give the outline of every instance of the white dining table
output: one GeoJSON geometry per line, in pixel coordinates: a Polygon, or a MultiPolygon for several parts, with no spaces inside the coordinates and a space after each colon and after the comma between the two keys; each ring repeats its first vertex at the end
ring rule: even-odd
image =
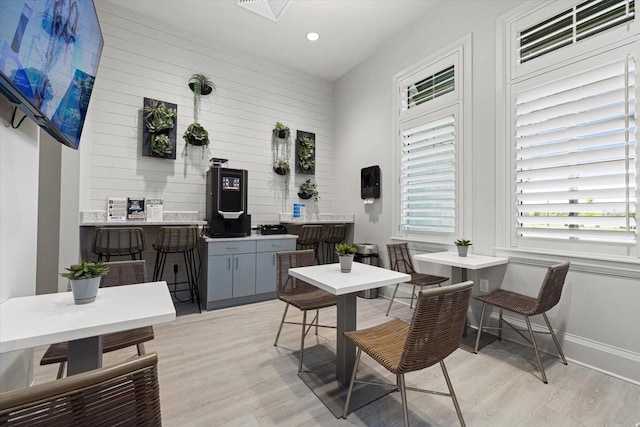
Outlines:
{"type": "MultiPolygon", "coordinates": [[[[510,259],[503,257],[498,257],[468,253],[466,257],[461,257],[457,252],[447,251],[441,252],[418,254],[413,256],[414,261],[421,261],[451,266],[453,269],[457,269],[461,282],[467,281],[467,270],[478,270],[507,264],[510,259]]],[[[461,348],[470,351],[474,351],[477,332],[475,329],[468,332],[468,328],[466,323],[461,344],[461,348]]],[[[497,337],[491,334],[482,332],[479,348],[483,347],[494,341],[497,337]]]]}
{"type": "Polygon", "coordinates": [[[173,321],[177,315],[166,282],[156,282],[100,288],[94,303],[76,305],[71,292],[56,293],[10,298],[0,304],[0,353],[12,352],[60,342],[68,342],[68,361],[67,374],[71,375],[102,367],[102,335],[111,333],[173,321]]]}
{"type": "MultiPolygon", "coordinates": [[[[342,273],[338,263],[294,268],[288,269],[290,275],[313,285],[337,296],[337,336],[335,364],[335,374],[320,378],[312,372],[304,372],[299,375],[333,413],[337,417],[342,417],[344,398],[354,368],[356,353],[355,345],[344,337],[345,332],[356,330],[356,296],[358,292],[409,281],[410,275],[362,263],[354,262],[350,273],[342,273]]],[[[369,393],[361,391],[354,393],[354,398],[363,399],[357,402],[352,401],[351,408],[355,409],[390,392],[388,388],[375,387],[381,390],[373,390],[369,393]]]]}

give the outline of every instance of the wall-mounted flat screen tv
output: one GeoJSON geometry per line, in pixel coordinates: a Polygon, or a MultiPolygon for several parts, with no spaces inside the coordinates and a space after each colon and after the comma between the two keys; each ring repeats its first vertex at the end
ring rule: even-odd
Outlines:
{"type": "Polygon", "coordinates": [[[0,93],[57,140],[75,149],[78,147],[103,47],[103,40],[93,0],[0,0],[0,93]]]}

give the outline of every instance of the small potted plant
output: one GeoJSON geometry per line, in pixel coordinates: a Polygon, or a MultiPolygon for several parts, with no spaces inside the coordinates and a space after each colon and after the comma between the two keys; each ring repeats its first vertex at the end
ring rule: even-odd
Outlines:
{"type": "Polygon", "coordinates": [[[341,272],[345,273],[349,273],[351,271],[353,259],[356,252],[356,247],[347,243],[340,243],[335,246],[335,251],[339,259],[341,272]]]}
{"type": "Polygon", "coordinates": [[[454,242],[456,246],[460,257],[466,257],[468,252],[468,248],[472,245],[471,240],[459,239],[454,242]]]}
{"type": "Polygon", "coordinates": [[[194,96],[204,95],[208,95],[212,93],[216,89],[216,85],[211,81],[209,77],[201,73],[196,73],[190,77],[188,85],[190,89],[194,92],[194,96]]]}
{"type": "Polygon", "coordinates": [[[272,132],[275,137],[283,139],[287,139],[290,135],[290,128],[282,123],[280,122],[276,122],[275,126],[272,132]]]}
{"type": "Polygon", "coordinates": [[[75,303],[78,304],[84,304],[91,303],[95,301],[102,276],[106,275],[110,269],[105,263],[93,261],[86,262],[66,268],[67,272],[59,274],[60,276],[68,278],[70,282],[75,303]]]}
{"type": "Polygon", "coordinates": [[[279,160],[274,163],[273,168],[274,172],[279,175],[289,175],[290,173],[290,166],[288,162],[284,160],[279,160]]]}
{"type": "Polygon", "coordinates": [[[309,199],[313,197],[314,201],[318,202],[319,198],[317,189],[317,185],[314,183],[312,184],[310,179],[308,179],[300,185],[298,195],[302,199],[309,199]]]}
{"type": "Polygon", "coordinates": [[[204,148],[209,145],[210,141],[208,131],[200,124],[196,122],[189,125],[187,129],[183,135],[183,137],[187,144],[185,147],[186,148],[189,144],[197,146],[202,146],[202,152],[204,157],[204,148]]]}

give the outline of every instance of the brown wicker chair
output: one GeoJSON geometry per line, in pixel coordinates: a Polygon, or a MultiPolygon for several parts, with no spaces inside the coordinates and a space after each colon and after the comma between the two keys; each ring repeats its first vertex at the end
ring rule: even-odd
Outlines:
{"type": "Polygon", "coordinates": [[[443,360],[459,347],[469,304],[473,282],[469,281],[458,284],[419,292],[411,324],[397,319],[366,329],[344,333],[345,337],[354,342],[357,348],[356,362],[347,394],[343,416],[346,420],[354,383],[359,382],[355,378],[363,351],[396,376],[396,384],[382,384],[400,390],[403,409],[404,425],[408,426],[409,422],[404,374],[410,372],[417,371],[439,363],[443,372],[449,391],[448,393],[409,388],[410,390],[448,396],[452,398],[461,426],[465,425],[461,411],[443,360]]]}
{"type": "Polygon", "coordinates": [[[473,296],[476,300],[481,301],[483,305],[475,346],[474,353],[478,352],[480,337],[483,329],[498,329],[500,341],[502,338],[502,324],[505,323],[532,345],[535,352],[542,381],[548,383],[535,338],[534,333],[550,334],[556,347],[563,364],[568,365],[546,313],[553,307],[558,304],[570,265],[569,261],[549,266],[537,298],[527,296],[506,290],[499,289],[486,294],[473,296]],[[528,329],[529,337],[525,336],[522,331],[503,319],[503,309],[524,316],[528,329]],[[499,327],[495,328],[484,326],[485,309],[487,304],[499,307],[499,327]],[[542,315],[550,332],[533,330],[529,318],[535,315],[542,315]]]}
{"type": "Polygon", "coordinates": [[[104,425],[151,426],[158,426],[162,425],[157,368],[157,356],[155,352],[119,364],[90,371],[69,377],[55,380],[0,394],[0,426],[56,427],[104,425]]]}
{"type": "MultiPolygon", "coordinates": [[[[438,286],[450,279],[446,277],[419,273],[415,271],[407,243],[397,243],[395,244],[387,244],[390,265],[390,269],[411,275],[411,280],[402,284],[413,285],[410,306],[411,309],[413,306],[413,301],[415,297],[415,288],[418,287],[423,290],[425,286],[438,285],[438,286]]],[[[400,284],[397,283],[389,303],[386,314],[388,316],[400,284]]]]}
{"type": "Polygon", "coordinates": [[[335,254],[335,247],[337,243],[343,242],[346,236],[346,232],[347,226],[344,224],[332,224],[325,227],[323,235],[321,239],[324,247],[324,251],[322,263],[326,264],[331,263],[338,262],[337,257],[335,254]]]}
{"type": "Polygon", "coordinates": [[[316,263],[320,264],[319,253],[319,246],[321,242],[323,233],[323,225],[303,225],[300,229],[300,233],[296,241],[298,250],[305,249],[313,249],[316,263]]]}
{"type": "Polygon", "coordinates": [[[98,261],[102,261],[104,256],[105,261],[110,261],[111,256],[130,256],[132,260],[138,259],[142,259],[142,253],[146,248],[143,231],[141,227],[97,227],[94,231],[92,246],[92,252],[98,255],[98,261]]]}
{"type": "MultiPolygon", "coordinates": [[[[163,276],[167,255],[174,253],[183,255],[185,271],[187,280],[182,282],[175,281],[168,284],[173,286],[173,290],[170,291],[178,301],[184,302],[188,300],[177,298],[177,293],[189,291],[191,304],[197,301],[199,312],[201,312],[200,298],[198,284],[198,270],[199,260],[196,259],[197,253],[199,229],[195,226],[174,226],[172,227],[161,227],[156,237],[153,247],[157,252],[154,268],[153,281],[161,280],[163,276]],[[187,283],[188,288],[184,289],[179,289],[177,285],[187,283]]],[[[177,275],[177,264],[174,265],[174,274],[177,275]]]]}
{"type": "MultiPolygon", "coordinates": [[[[105,287],[141,283],[146,282],[145,260],[136,260],[134,261],[122,261],[105,263],[109,266],[109,273],[102,277],[100,286],[105,287]]],[[[152,326],[137,328],[103,335],[103,353],[119,350],[131,346],[136,346],[138,355],[145,354],[144,342],[154,339],[154,332],[152,326]]],[[[63,342],[50,345],[40,361],[40,365],[45,365],[57,363],[60,364],[57,375],[58,379],[63,377],[67,363],[68,349],[68,342],[63,342]]]]}
{"type": "Polygon", "coordinates": [[[283,315],[278,330],[274,344],[276,346],[284,323],[302,325],[300,349],[299,366],[298,372],[302,372],[304,348],[304,338],[315,322],[315,333],[318,334],[318,327],[328,327],[335,328],[335,326],[319,325],[319,309],[337,305],[336,296],[331,294],[303,281],[288,275],[289,268],[301,267],[314,265],[314,250],[308,250],[281,252],[277,253],[277,290],[279,299],[286,303],[283,315]],[[303,312],[303,323],[284,321],[290,304],[303,312]],[[311,322],[307,324],[307,314],[308,310],[316,310],[316,315],[311,322]]]}

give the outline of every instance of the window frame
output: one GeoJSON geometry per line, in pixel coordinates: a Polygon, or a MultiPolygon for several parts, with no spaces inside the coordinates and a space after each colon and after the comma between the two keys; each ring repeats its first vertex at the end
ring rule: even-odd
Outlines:
{"type": "Polygon", "coordinates": [[[471,214],[463,215],[465,206],[471,206],[471,180],[464,177],[471,176],[471,142],[466,142],[466,135],[470,135],[471,117],[471,34],[468,35],[397,73],[392,79],[392,132],[391,157],[393,161],[393,182],[392,239],[443,244],[451,244],[453,240],[462,236],[471,236],[471,214]],[[455,165],[455,232],[449,233],[403,231],[401,214],[402,198],[401,186],[402,138],[402,130],[409,123],[427,123],[436,118],[454,114],[455,120],[455,165]],[[404,87],[447,68],[450,64],[455,66],[455,90],[410,109],[403,109],[404,87]]]}
{"type": "MultiPolygon", "coordinates": [[[[540,20],[568,7],[566,3],[560,2],[531,8],[524,6],[499,21],[497,43],[498,58],[502,65],[497,84],[498,93],[496,111],[497,165],[503,164],[504,168],[496,172],[496,224],[505,224],[497,232],[497,242],[501,242],[510,250],[567,254],[614,258],[640,258],[640,233],[636,232],[635,244],[613,243],[522,237],[518,237],[516,230],[516,173],[515,102],[518,91],[531,82],[530,87],[550,76],[555,76],[575,74],[578,70],[623,58],[627,54],[634,56],[637,65],[640,58],[640,38],[638,34],[637,17],[633,25],[623,23],[622,28],[611,29],[599,36],[588,38],[583,41],[524,63],[518,66],[517,45],[517,28],[531,25],[535,17],[540,20]],[[545,7],[551,8],[543,13],[545,7]],[[630,36],[631,26],[634,33],[630,36]]],[[[636,210],[640,203],[640,174],[636,174],[636,210]]],[[[636,170],[640,170],[639,148],[636,140],[636,170]]],[[[640,105],[638,94],[640,88],[636,87],[636,112],[640,105]]],[[[640,138],[637,132],[636,139],[640,138]]]]}

